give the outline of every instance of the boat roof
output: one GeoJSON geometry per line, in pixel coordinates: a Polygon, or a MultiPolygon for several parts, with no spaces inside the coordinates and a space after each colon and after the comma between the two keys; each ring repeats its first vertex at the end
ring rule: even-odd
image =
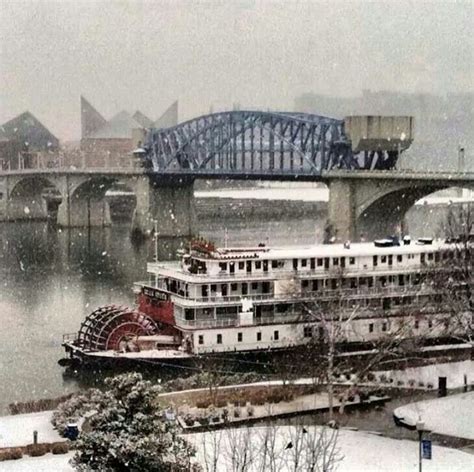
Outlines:
{"type": "MultiPolygon", "coordinates": [[[[383,255],[413,254],[436,251],[443,248],[451,247],[442,240],[436,240],[429,244],[413,241],[409,244],[393,245],[384,247],[378,246],[373,242],[367,242],[344,244],[324,244],[301,246],[266,247],[248,248],[220,248],[208,254],[192,253],[194,258],[206,260],[212,259],[221,260],[233,260],[242,258],[249,259],[262,259],[274,260],[278,259],[340,257],[349,257],[383,255]]],[[[380,240],[380,242],[386,242],[389,240],[380,240]]]]}

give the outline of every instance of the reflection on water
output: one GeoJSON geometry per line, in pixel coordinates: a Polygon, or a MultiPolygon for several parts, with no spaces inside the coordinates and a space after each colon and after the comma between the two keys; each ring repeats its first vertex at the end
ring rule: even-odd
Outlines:
{"type": "MultiPolygon", "coordinates": [[[[86,315],[100,304],[133,304],[132,283],[144,279],[146,260],[154,254],[154,241],[132,243],[127,223],[115,224],[112,228],[60,230],[38,223],[0,223],[0,411],[13,401],[58,396],[78,388],[75,380],[63,378],[63,371],[56,362],[62,355],[61,342],[63,333],[75,332],[86,315]]],[[[230,245],[247,245],[262,242],[281,245],[286,244],[322,242],[324,222],[309,219],[274,221],[226,221],[230,245]]],[[[440,224],[427,207],[413,210],[409,218],[409,228],[415,236],[434,232],[440,224]],[[430,228],[423,227],[429,220],[430,228]]],[[[158,241],[158,255],[160,260],[170,260],[185,242],[179,239],[168,238],[158,241]]],[[[220,244],[224,242],[225,229],[221,221],[207,222],[199,230],[200,234],[220,244]]]]}

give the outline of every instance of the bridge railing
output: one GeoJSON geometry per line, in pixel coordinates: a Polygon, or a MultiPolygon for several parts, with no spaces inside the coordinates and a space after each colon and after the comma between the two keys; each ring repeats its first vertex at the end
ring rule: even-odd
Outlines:
{"type": "Polygon", "coordinates": [[[93,169],[136,169],[141,168],[141,163],[129,152],[88,151],[74,150],[62,150],[57,152],[21,152],[12,158],[0,158],[0,172],[13,172],[39,170],[41,171],[93,169]]]}

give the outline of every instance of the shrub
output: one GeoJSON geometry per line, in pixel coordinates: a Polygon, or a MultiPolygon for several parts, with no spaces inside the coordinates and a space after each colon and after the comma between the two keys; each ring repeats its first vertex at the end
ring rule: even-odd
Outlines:
{"type": "Polygon", "coordinates": [[[65,454],[69,451],[69,444],[66,442],[62,442],[58,443],[54,443],[51,447],[51,450],[52,454],[56,455],[65,454]]]}
{"type": "Polygon", "coordinates": [[[200,400],[196,402],[196,407],[202,409],[207,409],[211,404],[211,403],[210,399],[203,399],[205,400],[200,400]]]}
{"type": "Polygon", "coordinates": [[[45,444],[31,444],[26,447],[26,452],[29,456],[33,457],[37,457],[42,456],[49,452],[49,445],[45,444]]]}
{"type": "Polygon", "coordinates": [[[21,459],[23,457],[23,453],[21,448],[10,448],[8,449],[0,450],[0,462],[5,461],[21,459]]]}
{"type": "Polygon", "coordinates": [[[184,421],[187,426],[193,426],[195,422],[195,421],[194,417],[190,415],[186,415],[184,418],[184,421]]]}

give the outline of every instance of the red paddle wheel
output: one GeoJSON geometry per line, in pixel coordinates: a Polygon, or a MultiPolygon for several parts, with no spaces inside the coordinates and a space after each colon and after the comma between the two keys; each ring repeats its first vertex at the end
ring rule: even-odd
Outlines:
{"type": "Polygon", "coordinates": [[[158,326],[150,317],[142,313],[126,307],[111,305],[99,308],[86,317],[79,331],[77,341],[78,346],[85,350],[94,351],[119,350],[121,341],[130,339],[137,336],[158,334],[158,326]]]}

